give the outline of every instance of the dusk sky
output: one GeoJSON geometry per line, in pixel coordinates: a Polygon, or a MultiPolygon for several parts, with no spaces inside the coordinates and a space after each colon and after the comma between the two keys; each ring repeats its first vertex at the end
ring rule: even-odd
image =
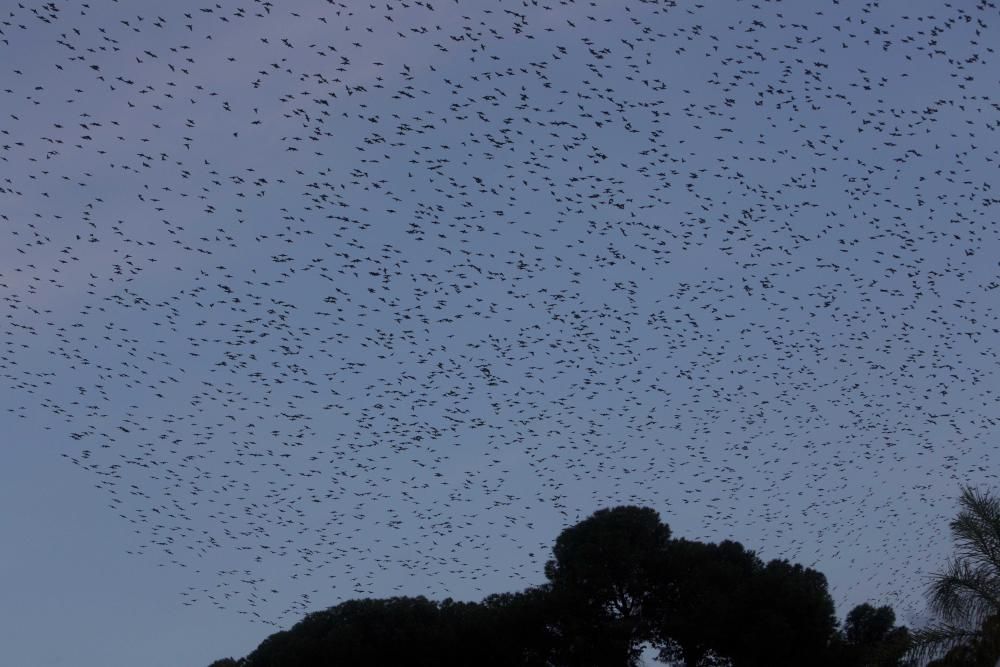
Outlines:
{"type": "Polygon", "coordinates": [[[11,665],[100,667],[201,665],[250,652],[266,635],[347,598],[411,595],[468,600],[538,584],[558,532],[605,506],[652,506],[679,538],[740,541],[766,559],[787,558],[826,573],[839,616],[861,601],[893,605],[902,624],[923,621],[925,583],[952,553],[948,530],[962,483],[995,489],[1000,228],[997,221],[1000,126],[997,7],[984,2],[526,0],[157,2],[27,1],[0,4],[0,285],[3,460],[0,464],[0,642],[11,665]]]}

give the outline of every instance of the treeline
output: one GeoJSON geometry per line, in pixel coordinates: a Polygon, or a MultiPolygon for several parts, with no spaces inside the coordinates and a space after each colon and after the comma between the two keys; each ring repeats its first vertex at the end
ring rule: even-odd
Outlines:
{"type": "Polygon", "coordinates": [[[766,562],[737,542],[706,543],[675,538],[653,509],[627,506],[601,510],[559,534],[545,569],[546,583],[520,592],[492,595],[479,602],[432,601],[423,597],[351,600],[307,616],[289,630],[273,634],[246,658],[217,660],[211,667],[330,667],[368,665],[423,667],[622,667],[637,665],[644,644],[657,648],[660,662],[695,667],[730,664],[740,667],[886,667],[904,665],[912,641],[908,628],[896,626],[894,612],[889,606],[858,605],[839,624],[823,573],[779,559],[766,562]]]}

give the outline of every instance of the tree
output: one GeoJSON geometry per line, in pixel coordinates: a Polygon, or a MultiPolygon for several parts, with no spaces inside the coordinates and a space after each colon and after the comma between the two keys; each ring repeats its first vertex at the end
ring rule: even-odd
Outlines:
{"type": "Polygon", "coordinates": [[[573,666],[597,665],[604,667],[636,665],[640,652],[640,644],[649,638],[659,596],[655,594],[656,581],[661,573],[670,537],[670,528],[661,522],[657,512],[649,508],[623,506],[598,511],[583,521],[566,529],[558,536],[553,551],[554,559],[547,562],[544,572],[550,583],[555,609],[555,629],[559,643],[559,660],[573,666]]]}
{"type": "Polygon", "coordinates": [[[549,585],[527,588],[523,592],[494,594],[483,600],[482,607],[490,612],[489,623],[490,636],[489,649],[493,662],[481,662],[484,666],[491,663],[500,666],[546,667],[551,664],[556,650],[556,637],[553,621],[555,614],[553,600],[549,585]]]}
{"type": "Polygon", "coordinates": [[[770,561],[753,576],[747,589],[747,598],[743,603],[745,609],[749,612],[745,622],[736,627],[738,640],[728,653],[740,667],[789,667],[815,663],[825,652],[835,632],[836,624],[833,600],[829,593],[825,576],[818,571],[780,559],[770,561]]]}
{"type": "Polygon", "coordinates": [[[905,644],[905,628],[897,629],[891,608],[860,605],[847,616],[844,632],[838,635],[825,577],[819,572],[781,559],[766,562],[737,542],[706,543],[670,538],[670,529],[653,509],[625,506],[600,510],[559,534],[544,570],[549,583],[516,593],[493,594],[480,602],[430,601],[423,597],[351,600],[307,616],[289,630],[273,634],[242,661],[220,661],[213,667],[336,667],[340,665],[406,665],[410,667],[448,667],[471,664],[487,667],[635,667],[645,641],[659,648],[661,661],[683,660],[687,667],[706,667],[729,661],[739,667],[790,667],[794,665],[835,665],[839,667],[887,667],[896,663],[883,661],[883,653],[905,644]]]}
{"type": "Polygon", "coordinates": [[[273,634],[245,659],[246,667],[308,667],[371,664],[406,664],[415,667],[439,667],[464,664],[454,656],[450,630],[438,604],[420,596],[415,598],[399,597],[383,600],[368,599],[348,601],[326,610],[309,614],[289,630],[273,634]]]}
{"type": "Polygon", "coordinates": [[[826,652],[836,629],[833,601],[828,592],[825,577],[817,571],[782,560],[773,560],[765,564],[754,554],[737,542],[725,541],[717,545],[677,539],[672,545],[665,569],[667,584],[660,589],[668,596],[656,635],[662,662],[682,660],[686,667],[697,667],[714,655],[731,659],[738,667],[753,667],[816,664],[826,652]]]}
{"type": "Polygon", "coordinates": [[[904,658],[909,646],[910,637],[907,627],[895,627],[895,614],[890,606],[882,606],[877,608],[870,604],[865,603],[856,606],[847,614],[843,629],[833,640],[829,654],[829,664],[844,667],[897,667],[903,664],[904,658]]]}
{"type": "Polygon", "coordinates": [[[960,498],[960,512],[950,524],[950,529],[957,552],[942,572],[933,575],[927,590],[930,608],[941,620],[934,625],[914,633],[912,657],[917,660],[934,656],[953,648],[952,658],[967,652],[956,647],[966,645],[982,653],[990,652],[987,662],[1000,666],[1000,638],[996,624],[990,620],[1000,615],[1000,498],[987,491],[979,491],[970,487],[963,487],[960,498]]]}
{"type": "Polygon", "coordinates": [[[895,623],[895,615],[891,607],[887,606],[876,608],[870,604],[864,603],[853,608],[846,616],[844,627],[844,637],[847,642],[854,645],[871,645],[880,642],[892,629],[895,623]]]}
{"type": "Polygon", "coordinates": [[[694,667],[711,653],[728,656],[740,642],[749,599],[747,587],[762,567],[760,559],[737,542],[727,541],[717,544],[680,539],[671,541],[659,591],[664,597],[659,606],[663,612],[655,631],[655,644],[660,647],[660,659],[665,662],[683,661],[686,667],[694,667]]]}
{"type": "Polygon", "coordinates": [[[406,665],[410,667],[463,667],[471,662],[484,667],[548,667],[552,643],[548,629],[547,592],[543,589],[529,589],[521,593],[490,596],[481,603],[455,601],[449,598],[441,602],[429,601],[425,597],[351,600],[322,611],[311,613],[289,630],[276,633],[267,638],[249,655],[240,662],[219,661],[211,667],[330,667],[364,665],[406,665]]]}

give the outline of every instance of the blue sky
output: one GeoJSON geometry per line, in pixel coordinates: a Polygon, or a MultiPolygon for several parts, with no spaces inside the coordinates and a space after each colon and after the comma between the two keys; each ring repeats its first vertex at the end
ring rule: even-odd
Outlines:
{"type": "Polygon", "coordinates": [[[924,578],[944,561],[960,482],[993,485],[997,252],[992,181],[997,159],[993,11],[974,2],[632,2],[290,3],[137,5],[99,0],[13,9],[1,20],[0,295],[3,310],[4,465],[0,469],[4,643],[16,664],[196,664],[247,652],[275,628],[349,597],[411,594],[469,599],[539,583],[548,547],[562,528],[607,505],[654,506],[678,537],[740,540],[766,558],[785,557],[825,572],[841,614],[862,601],[893,604],[904,622],[921,617],[924,578]]]}

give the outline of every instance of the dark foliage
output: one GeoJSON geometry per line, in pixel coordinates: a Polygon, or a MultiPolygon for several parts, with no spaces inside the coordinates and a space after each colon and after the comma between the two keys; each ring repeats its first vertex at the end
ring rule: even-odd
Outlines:
{"type": "Polygon", "coordinates": [[[738,667],[779,667],[805,665],[849,667],[887,667],[898,664],[908,645],[907,628],[896,628],[892,608],[860,605],[849,613],[839,633],[825,577],[817,571],[780,559],[765,563],[754,553],[733,540],[714,544],[671,538],[669,528],[652,509],[626,506],[602,510],[560,533],[544,571],[549,583],[519,592],[492,595],[479,602],[431,601],[423,597],[351,600],[307,616],[289,630],[273,634],[243,660],[219,660],[210,667],[331,667],[365,665],[403,665],[417,667],[631,667],[637,663],[643,642],[659,647],[661,661],[681,661],[688,667],[706,664],[713,655],[729,658],[738,667]]]}
{"type": "Polygon", "coordinates": [[[716,545],[686,540],[674,540],[671,545],[663,573],[661,593],[665,598],[661,606],[668,612],[661,615],[654,637],[661,648],[662,659],[683,660],[686,665],[696,665],[710,651],[722,655],[732,655],[736,646],[742,643],[741,636],[746,634],[743,621],[750,583],[761,564],[755,554],[744,549],[739,543],[728,541],[716,545]]]}
{"type": "Polygon", "coordinates": [[[561,639],[558,658],[561,664],[583,667],[589,665],[633,665],[638,660],[640,643],[649,637],[659,598],[656,588],[669,547],[670,531],[652,508],[617,507],[598,511],[587,519],[563,531],[558,538],[553,550],[554,558],[547,563],[545,569],[558,614],[554,624],[561,639]]]}
{"type": "Polygon", "coordinates": [[[529,650],[536,653],[544,650],[544,625],[533,626],[533,618],[541,619],[542,613],[536,606],[537,596],[533,594],[492,597],[483,603],[454,602],[450,599],[437,603],[422,597],[397,597],[386,600],[365,599],[348,601],[326,610],[310,614],[290,630],[272,635],[245,659],[243,667],[332,667],[363,664],[408,665],[414,667],[460,667],[468,664],[472,655],[478,664],[489,667],[544,664],[531,658],[529,650]]]}
{"type": "Polygon", "coordinates": [[[976,636],[972,638],[964,644],[960,644],[950,649],[943,657],[928,663],[927,667],[993,667],[997,664],[1000,653],[1000,615],[989,616],[982,624],[976,636]]]}

